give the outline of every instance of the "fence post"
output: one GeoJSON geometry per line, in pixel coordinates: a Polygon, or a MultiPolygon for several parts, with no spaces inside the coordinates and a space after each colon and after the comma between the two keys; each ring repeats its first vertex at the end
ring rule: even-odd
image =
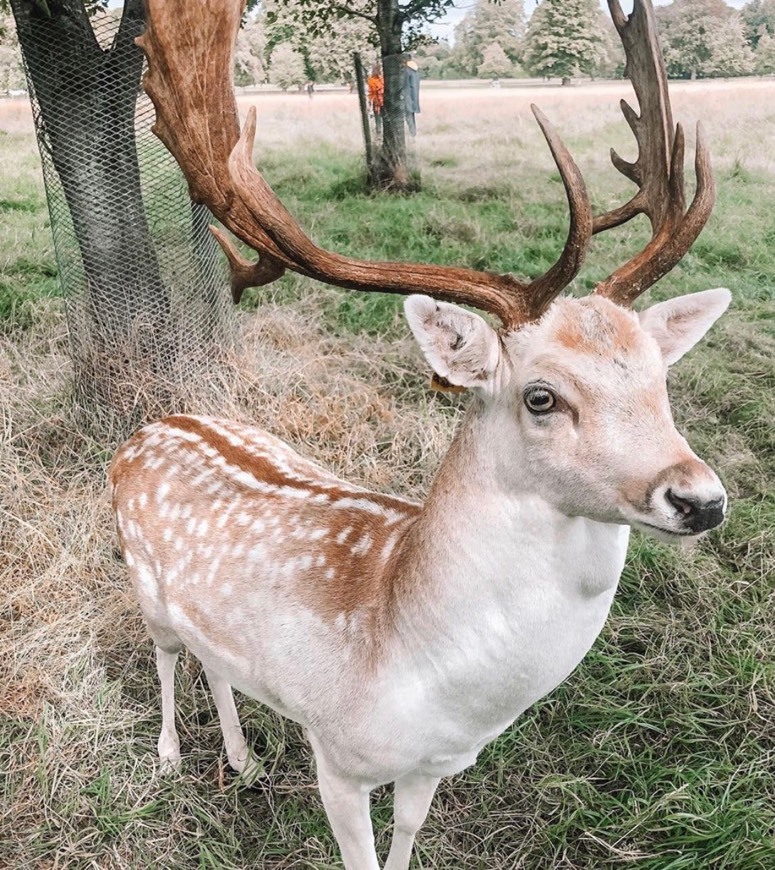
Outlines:
{"type": "Polygon", "coordinates": [[[365,148],[368,178],[371,183],[373,176],[373,146],[371,138],[371,132],[365,88],[365,80],[363,67],[360,54],[355,51],[353,57],[363,132],[365,148]]]}

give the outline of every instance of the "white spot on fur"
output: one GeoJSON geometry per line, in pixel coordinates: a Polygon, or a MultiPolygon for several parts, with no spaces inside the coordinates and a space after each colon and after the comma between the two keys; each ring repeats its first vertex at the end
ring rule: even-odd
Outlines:
{"type": "Polygon", "coordinates": [[[149,567],[140,561],[136,566],[135,576],[140,590],[144,595],[156,601],[157,593],[157,586],[153,575],[149,567]]]}
{"type": "Polygon", "coordinates": [[[364,556],[369,550],[373,541],[369,534],[364,534],[350,551],[353,556],[364,556]]]}

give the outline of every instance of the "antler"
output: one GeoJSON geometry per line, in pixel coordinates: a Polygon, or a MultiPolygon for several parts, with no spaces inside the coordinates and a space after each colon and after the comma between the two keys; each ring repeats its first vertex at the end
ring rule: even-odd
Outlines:
{"type": "Polygon", "coordinates": [[[223,232],[213,229],[232,266],[232,292],[236,303],[246,287],[266,284],[280,276],[286,268],[327,283],[349,289],[407,294],[420,292],[441,299],[472,305],[498,315],[507,331],[539,316],[580,270],[592,235],[592,214],[582,174],[549,122],[536,107],[532,107],[562,177],[570,209],[570,231],[560,258],[548,272],[532,281],[521,281],[511,276],[470,269],[408,263],[367,261],[346,257],[318,247],[306,235],[252,163],[256,118],[255,109],[251,107],[241,136],[232,81],[234,45],[244,7],[244,0],[147,0],[147,31],[136,41],[148,56],[149,68],[144,79],[145,89],[156,107],[155,132],[177,159],[188,181],[192,199],[204,203],[231,232],[260,254],[257,264],[243,259],[223,232]]]}
{"type": "Polygon", "coordinates": [[[652,238],[643,250],[596,286],[596,292],[624,305],[630,305],[638,296],[672,269],[687,252],[708,220],[715,202],[715,185],[708,151],[701,126],[697,124],[695,168],[697,183],[694,197],[689,209],[685,209],[683,166],[685,142],[682,125],[673,126],[665,65],[658,43],[654,11],[651,0],[635,0],[632,14],[628,18],[622,10],[618,0],[608,0],[609,9],[625,50],[627,60],[625,73],[631,80],[638,100],[640,116],[625,101],[621,101],[622,111],[638,143],[639,154],[635,163],[626,162],[611,148],[611,158],[615,167],[640,188],[625,205],[595,217],[593,232],[597,233],[622,224],[641,213],[647,215],[652,225],[652,238]]]}

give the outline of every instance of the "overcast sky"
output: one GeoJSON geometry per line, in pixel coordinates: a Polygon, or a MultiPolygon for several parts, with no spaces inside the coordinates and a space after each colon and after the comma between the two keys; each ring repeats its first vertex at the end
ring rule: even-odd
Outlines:
{"type": "MultiPolygon", "coordinates": [[[[450,10],[445,17],[429,28],[435,37],[452,40],[454,27],[458,24],[465,14],[475,3],[471,0],[456,0],[454,9],[450,10]]],[[[531,14],[537,4],[536,0],[525,0],[525,9],[528,16],[531,14]]],[[[726,0],[727,5],[736,8],[741,8],[747,0],[726,0]]],[[[632,0],[622,0],[622,6],[625,12],[629,13],[632,9],[632,0]]],[[[668,5],[673,0],[654,0],[654,5],[668,5]]],[[[607,4],[604,0],[600,0],[601,7],[607,11],[607,4]]]]}

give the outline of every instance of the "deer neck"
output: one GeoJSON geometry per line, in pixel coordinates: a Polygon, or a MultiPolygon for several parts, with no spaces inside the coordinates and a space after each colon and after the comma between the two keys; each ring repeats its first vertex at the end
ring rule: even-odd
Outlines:
{"type": "Polygon", "coordinates": [[[566,516],[530,489],[529,475],[521,473],[517,429],[507,424],[507,412],[477,402],[470,410],[433,483],[424,508],[405,538],[396,576],[400,635],[418,640],[423,658],[438,659],[434,666],[447,667],[451,650],[460,648],[462,637],[469,635],[474,649],[484,636],[494,642],[487,660],[524,655],[526,638],[534,653],[560,633],[569,641],[567,670],[572,670],[591,645],[606,619],[625,559],[629,527],[601,523],[581,517],[566,516]]]}

